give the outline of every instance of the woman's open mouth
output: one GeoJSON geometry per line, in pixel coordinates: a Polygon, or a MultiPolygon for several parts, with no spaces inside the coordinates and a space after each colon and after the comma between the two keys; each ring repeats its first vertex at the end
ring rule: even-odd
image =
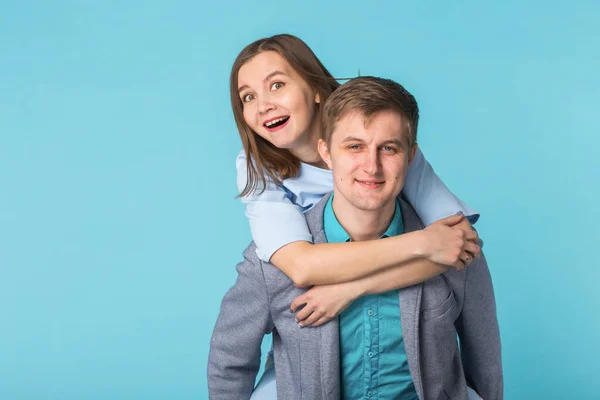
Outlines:
{"type": "Polygon", "coordinates": [[[278,117],[268,121],[263,124],[264,127],[270,132],[274,132],[284,127],[288,122],[290,118],[289,116],[281,116],[283,117],[278,117]]]}

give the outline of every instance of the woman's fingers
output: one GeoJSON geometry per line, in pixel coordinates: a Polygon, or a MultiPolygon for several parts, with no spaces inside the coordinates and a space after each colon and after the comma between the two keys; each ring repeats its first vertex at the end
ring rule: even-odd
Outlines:
{"type": "Polygon", "coordinates": [[[290,306],[291,312],[295,312],[299,309],[304,306],[309,302],[310,298],[310,291],[308,291],[296,297],[293,301],[290,306]]]}
{"type": "Polygon", "coordinates": [[[478,233],[476,231],[472,230],[465,230],[465,239],[472,242],[477,243],[479,239],[478,233]]]}
{"type": "Polygon", "coordinates": [[[319,320],[322,316],[321,312],[315,311],[311,314],[311,315],[304,320],[299,322],[299,324],[303,327],[308,327],[312,325],[319,320]]]}
{"type": "Polygon", "coordinates": [[[460,259],[454,263],[453,266],[457,271],[460,271],[465,268],[465,265],[462,259],[458,258],[460,259]]]}
{"type": "Polygon", "coordinates": [[[471,263],[473,260],[473,259],[472,255],[464,251],[462,251],[460,257],[465,267],[468,267],[471,263]]]}
{"type": "Polygon", "coordinates": [[[462,212],[459,212],[454,215],[441,219],[435,222],[435,223],[439,223],[447,226],[451,226],[455,225],[460,222],[463,218],[463,216],[464,216],[462,212]]]}
{"type": "Polygon", "coordinates": [[[312,323],[312,327],[317,327],[329,321],[331,318],[326,317],[328,316],[323,316],[313,324],[312,323]]]}
{"type": "Polygon", "coordinates": [[[472,242],[468,241],[464,244],[463,248],[463,252],[467,252],[471,254],[471,257],[477,258],[480,257],[480,252],[481,250],[479,246],[472,242]]]}
{"type": "Polygon", "coordinates": [[[299,322],[301,322],[308,318],[314,311],[312,307],[311,307],[307,304],[305,307],[296,314],[296,320],[299,322]]]}

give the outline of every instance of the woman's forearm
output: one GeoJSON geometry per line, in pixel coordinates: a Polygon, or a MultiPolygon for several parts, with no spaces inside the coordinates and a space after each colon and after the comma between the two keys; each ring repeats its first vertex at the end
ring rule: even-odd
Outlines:
{"type": "Polygon", "coordinates": [[[428,260],[420,259],[407,262],[401,266],[393,267],[388,269],[354,281],[346,283],[354,286],[353,292],[360,296],[372,294],[378,294],[411,286],[428,280],[446,271],[449,267],[438,264],[428,260]]]}
{"type": "Polygon", "coordinates": [[[297,312],[296,318],[301,326],[319,326],[336,317],[359,297],[370,294],[378,294],[413,285],[427,280],[447,270],[442,264],[437,264],[431,261],[421,260],[415,260],[408,262],[401,266],[388,269],[357,280],[336,284],[314,286],[307,291],[295,298],[290,307],[292,312],[297,312]]]}
{"type": "Polygon", "coordinates": [[[416,231],[398,236],[376,240],[344,243],[335,243],[313,244],[304,241],[291,243],[281,248],[272,256],[270,261],[285,273],[299,286],[340,283],[364,278],[372,274],[386,270],[393,267],[398,267],[408,262],[421,259],[425,256],[426,248],[426,241],[421,231],[416,231]]]}

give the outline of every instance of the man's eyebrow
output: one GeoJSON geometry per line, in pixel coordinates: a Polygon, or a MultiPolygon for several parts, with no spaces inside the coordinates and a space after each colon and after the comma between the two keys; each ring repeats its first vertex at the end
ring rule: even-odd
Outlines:
{"type": "Polygon", "coordinates": [[[363,139],[353,136],[349,136],[345,138],[340,142],[343,143],[352,141],[356,141],[363,142],[363,139]]]}
{"type": "MultiPolygon", "coordinates": [[[[265,82],[273,78],[274,76],[281,75],[287,76],[285,73],[277,70],[274,71],[267,75],[263,81],[265,82]]],[[[238,89],[238,93],[250,87],[248,85],[244,85],[239,88],[238,89]]]]}
{"type": "Polygon", "coordinates": [[[396,139],[391,139],[382,143],[382,145],[393,144],[398,145],[396,146],[402,147],[404,142],[402,141],[404,140],[396,139]]]}
{"type": "MultiPolygon", "coordinates": [[[[383,142],[378,146],[384,146],[386,145],[393,144],[399,147],[403,147],[403,141],[400,139],[391,139],[383,142]]],[[[348,142],[364,142],[364,140],[360,138],[353,136],[348,136],[341,141],[342,144],[348,142]]]]}

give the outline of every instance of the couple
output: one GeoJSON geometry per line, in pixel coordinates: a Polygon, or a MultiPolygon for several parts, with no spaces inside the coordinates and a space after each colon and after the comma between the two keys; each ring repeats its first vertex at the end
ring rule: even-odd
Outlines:
{"type": "MultiPolygon", "coordinates": [[[[463,213],[475,220],[478,216],[449,192],[417,149],[418,108],[414,97],[393,81],[367,77],[353,79],[340,87],[302,40],[285,34],[249,44],[236,59],[231,76],[232,104],[245,151],[238,158],[238,183],[250,222],[254,241],[244,253],[245,260],[236,267],[240,277],[224,298],[211,343],[208,370],[209,391],[212,399],[250,399],[260,362],[260,345],[265,334],[273,333],[277,399],[354,399],[358,398],[401,399],[465,399],[469,398],[502,399],[503,393],[499,337],[491,279],[484,257],[479,257],[478,238],[463,213]],[[434,222],[452,212],[456,215],[434,222]]],[[[276,391],[270,367],[253,397],[276,391]]]]}

